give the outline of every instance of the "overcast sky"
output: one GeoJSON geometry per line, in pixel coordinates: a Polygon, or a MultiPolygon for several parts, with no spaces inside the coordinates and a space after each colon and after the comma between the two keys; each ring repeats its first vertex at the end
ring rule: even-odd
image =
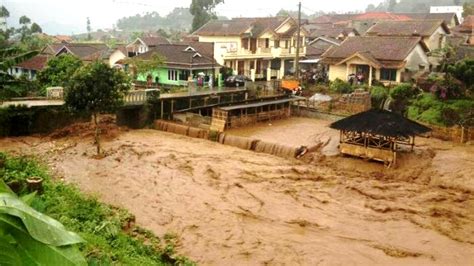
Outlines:
{"type": "MultiPolygon", "coordinates": [[[[92,29],[109,28],[121,17],[155,11],[162,15],[166,15],[175,7],[189,7],[191,0],[85,0],[0,0],[0,5],[4,5],[10,10],[11,16],[9,23],[14,24],[20,15],[26,15],[42,26],[47,33],[54,34],[60,33],[65,34],[84,32],[86,27],[86,18],[90,17],[92,29]]],[[[297,10],[298,0],[225,0],[225,4],[220,4],[216,10],[218,14],[229,17],[248,16],[262,16],[273,15],[281,9],[297,10]]],[[[367,5],[371,3],[377,4],[383,0],[302,0],[302,11],[309,14],[319,10],[342,12],[364,10],[367,5]]]]}

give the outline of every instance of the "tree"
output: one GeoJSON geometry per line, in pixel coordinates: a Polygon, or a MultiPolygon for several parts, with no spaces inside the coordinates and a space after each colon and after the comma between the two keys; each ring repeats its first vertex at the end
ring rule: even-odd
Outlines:
{"type": "Polygon", "coordinates": [[[463,8],[464,10],[462,15],[464,19],[465,18],[466,18],[471,15],[474,15],[474,4],[466,2],[467,3],[464,3],[463,8]]]}
{"type": "Polygon", "coordinates": [[[135,79],[139,76],[137,75],[142,75],[146,77],[147,79],[151,76],[151,72],[156,69],[160,66],[164,64],[165,60],[162,56],[157,53],[153,53],[149,59],[142,59],[141,57],[137,56],[130,58],[126,60],[126,63],[130,65],[131,67],[132,74],[135,79]]]}
{"type": "Polygon", "coordinates": [[[114,111],[123,104],[123,99],[130,87],[130,81],[128,77],[125,73],[119,70],[111,68],[104,63],[97,61],[81,68],[72,76],[71,81],[66,88],[65,99],[66,106],[75,112],[87,112],[92,114],[95,127],[95,141],[98,156],[102,156],[98,115],[100,114],[114,111]]]}
{"type": "Polygon", "coordinates": [[[31,23],[31,20],[26,16],[24,15],[20,17],[19,20],[19,24],[23,25],[27,25],[31,23]]]}
{"type": "Polygon", "coordinates": [[[5,6],[1,6],[0,11],[0,17],[7,18],[11,15],[10,14],[8,10],[7,10],[5,6]]]}
{"type": "Polygon", "coordinates": [[[369,4],[366,9],[366,12],[371,12],[375,10],[376,8],[374,4],[369,4]]]}
{"type": "Polygon", "coordinates": [[[31,35],[31,30],[29,26],[29,25],[31,22],[31,20],[27,17],[25,16],[21,16],[19,19],[19,23],[21,27],[18,30],[17,28],[17,32],[21,35],[20,36],[22,43],[27,37],[31,35]]]}
{"type": "Polygon", "coordinates": [[[394,12],[395,10],[395,8],[397,4],[397,0],[390,0],[388,5],[388,9],[386,9],[390,12],[394,12]]]}
{"type": "Polygon", "coordinates": [[[224,2],[224,0],[192,0],[190,7],[190,13],[194,16],[193,18],[192,27],[192,31],[195,31],[209,21],[213,19],[216,19],[217,17],[214,11],[213,11],[215,7],[219,4],[224,2]]]}
{"type": "Polygon", "coordinates": [[[91,31],[92,31],[91,24],[89,17],[87,17],[87,27],[86,27],[88,35],[87,36],[87,40],[90,40],[88,41],[92,40],[91,31]]]}
{"type": "Polygon", "coordinates": [[[8,73],[8,69],[16,65],[37,55],[39,53],[36,51],[31,51],[24,53],[18,48],[5,48],[0,50],[0,100],[9,97],[16,96],[20,93],[17,91],[18,87],[22,82],[14,77],[8,73]]]}
{"type": "Polygon", "coordinates": [[[30,29],[31,33],[42,33],[42,28],[36,23],[32,23],[32,24],[30,29]]]}
{"type": "Polygon", "coordinates": [[[469,91],[474,94],[474,59],[466,59],[448,67],[448,72],[465,85],[468,91],[469,91]]]}
{"type": "Polygon", "coordinates": [[[37,78],[43,88],[59,86],[62,87],[66,87],[71,78],[74,74],[83,64],[81,60],[75,56],[70,54],[63,54],[57,57],[54,57],[48,61],[46,68],[39,72],[37,78]]]}

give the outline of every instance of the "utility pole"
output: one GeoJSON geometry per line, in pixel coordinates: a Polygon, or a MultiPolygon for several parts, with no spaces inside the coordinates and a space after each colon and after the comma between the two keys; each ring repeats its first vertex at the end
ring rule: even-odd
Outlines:
{"type": "Polygon", "coordinates": [[[295,77],[297,79],[299,79],[299,57],[301,42],[300,44],[301,36],[301,2],[299,2],[298,7],[298,19],[297,34],[296,51],[295,62],[294,60],[295,77]]]}

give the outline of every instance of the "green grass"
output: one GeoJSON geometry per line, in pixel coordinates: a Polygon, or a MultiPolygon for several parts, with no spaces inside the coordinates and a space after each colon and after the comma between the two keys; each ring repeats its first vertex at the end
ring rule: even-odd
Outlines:
{"type": "Polygon", "coordinates": [[[68,229],[77,233],[88,242],[80,245],[80,249],[88,261],[89,265],[194,265],[191,261],[174,253],[174,237],[167,236],[162,239],[158,238],[148,231],[133,225],[134,217],[126,210],[113,207],[100,202],[94,197],[84,195],[74,186],[53,180],[45,167],[32,158],[22,157],[14,157],[0,152],[0,177],[4,179],[7,184],[13,185],[15,191],[21,196],[27,193],[26,178],[32,176],[38,176],[44,178],[43,192],[33,200],[32,207],[58,220],[68,229]]]}
{"type": "Polygon", "coordinates": [[[451,126],[468,120],[472,115],[472,110],[474,110],[474,100],[466,98],[462,99],[440,100],[430,93],[425,93],[416,99],[411,100],[408,109],[408,118],[435,125],[444,126],[451,126]]]}

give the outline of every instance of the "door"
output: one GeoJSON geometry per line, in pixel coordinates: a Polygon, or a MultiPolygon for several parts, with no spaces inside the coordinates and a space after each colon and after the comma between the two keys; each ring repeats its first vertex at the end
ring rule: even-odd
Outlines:
{"type": "Polygon", "coordinates": [[[251,39],[250,40],[250,49],[252,53],[256,53],[257,47],[257,39],[253,38],[251,39]]]}
{"type": "Polygon", "coordinates": [[[238,75],[244,75],[244,67],[245,61],[238,61],[238,75]]]}

